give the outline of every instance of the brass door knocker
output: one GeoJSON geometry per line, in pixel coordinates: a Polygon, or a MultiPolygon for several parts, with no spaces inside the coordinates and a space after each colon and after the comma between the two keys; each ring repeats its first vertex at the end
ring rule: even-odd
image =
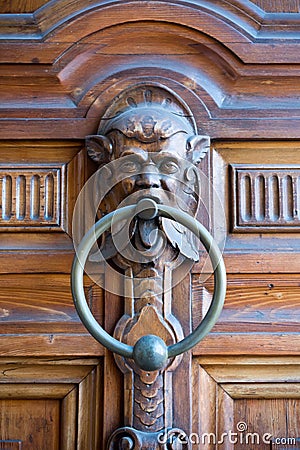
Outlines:
{"type": "Polygon", "coordinates": [[[108,449],[131,448],[141,449],[188,448],[188,443],[176,448],[171,442],[162,444],[158,439],[159,432],[164,429],[173,430],[173,439],[182,431],[174,427],[170,414],[163,410],[163,397],[172,390],[172,377],[166,377],[165,373],[174,371],[180,360],[178,356],[191,349],[207,335],[216,322],[223,308],[226,290],[226,275],[224,263],[218,246],[209,232],[195,217],[200,200],[199,179],[196,166],[205,156],[209,148],[209,137],[198,135],[193,115],[183,100],[163,86],[153,83],[141,83],[131,87],[116,97],[101,119],[97,136],[87,136],[86,146],[89,156],[99,164],[100,170],[90,182],[91,189],[75,212],[75,233],[77,224],[76,220],[86,206],[87,199],[93,203],[90,226],[86,227],[77,246],[72,269],[71,283],[75,306],[82,322],[95,339],[115,354],[116,361],[125,378],[133,388],[126,392],[127,400],[132,406],[124,428],[119,429],[110,437],[108,449]],[[192,263],[198,260],[199,241],[203,244],[213,267],[214,279],[214,291],[212,301],[207,313],[199,325],[191,333],[184,336],[179,322],[172,312],[172,288],[176,278],[172,274],[187,261],[192,263]],[[114,337],[108,334],[92,315],[86,300],[83,285],[84,270],[89,259],[101,263],[105,262],[109,270],[113,270],[122,277],[123,284],[131,286],[130,295],[126,295],[124,315],[116,326],[114,337]],[[91,257],[91,249],[97,250],[91,257]]]}

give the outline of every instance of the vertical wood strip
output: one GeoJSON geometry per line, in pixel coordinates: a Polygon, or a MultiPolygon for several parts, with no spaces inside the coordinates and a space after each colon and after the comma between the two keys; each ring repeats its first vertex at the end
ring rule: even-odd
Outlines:
{"type": "MultiPolygon", "coordinates": [[[[132,389],[130,381],[126,386],[123,375],[115,363],[113,354],[109,351],[105,349],[104,366],[104,379],[103,406],[105,413],[103,419],[103,443],[102,448],[105,449],[109,436],[122,424],[131,426],[132,417],[129,418],[124,416],[124,394],[127,399],[130,398],[130,393],[126,392],[127,388],[132,389]]],[[[106,270],[105,275],[105,283],[106,289],[105,294],[105,305],[104,328],[108,333],[112,334],[116,323],[124,312],[124,307],[122,299],[118,296],[112,293],[116,288],[116,283],[119,283],[118,289],[121,291],[120,278],[106,270]]]]}
{"type": "Polygon", "coordinates": [[[95,425],[94,408],[95,393],[94,386],[94,371],[92,371],[87,377],[83,379],[79,385],[78,408],[78,428],[77,445],[76,449],[81,450],[94,449],[94,429],[95,425]]]}
{"type": "Polygon", "coordinates": [[[74,386],[74,389],[62,400],[61,409],[61,425],[60,446],[61,450],[76,450],[77,422],[77,410],[78,388],[74,386]]]}
{"type": "MultiPolygon", "coordinates": [[[[172,386],[173,394],[173,408],[172,414],[165,412],[169,420],[173,420],[172,426],[174,424],[189,434],[192,429],[192,404],[193,402],[190,382],[192,375],[192,360],[191,351],[183,354],[179,365],[172,374],[172,384],[166,385],[167,390],[172,386]]],[[[192,301],[191,294],[191,278],[188,274],[183,280],[171,289],[171,279],[169,279],[169,286],[164,287],[168,289],[168,293],[163,295],[168,296],[168,301],[164,300],[164,307],[167,306],[169,310],[164,312],[166,318],[172,318],[171,314],[175,317],[180,317],[180,324],[183,329],[175,329],[177,333],[177,339],[181,340],[183,338],[182,331],[185,336],[191,332],[191,305],[192,301]]],[[[166,283],[168,276],[168,268],[166,267],[165,271],[166,283]]],[[[167,403],[168,392],[165,392],[165,402],[167,403]]],[[[171,278],[175,272],[170,271],[171,278]]]]}
{"type": "Polygon", "coordinates": [[[274,222],[278,220],[280,216],[280,212],[279,183],[278,176],[276,175],[272,175],[269,179],[269,216],[270,220],[274,222]]]}
{"type": "Polygon", "coordinates": [[[251,184],[251,180],[249,175],[248,174],[243,176],[240,182],[241,196],[240,206],[241,210],[241,217],[244,222],[246,222],[250,220],[252,215],[252,205],[251,184]]]}
{"type": "Polygon", "coordinates": [[[295,180],[295,215],[299,221],[300,219],[300,176],[297,176],[295,180]]]}
{"type": "Polygon", "coordinates": [[[2,186],[2,218],[5,220],[10,220],[12,213],[12,178],[10,175],[6,175],[3,177],[2,186]]]}
{"type": "Polygon", "coordinates": [[[55,197],[54,186],[54,178],[52,173],[49,173],[45,178],[45,198],[44,219],[47,220],[52,220],[54,215],[54,201],[55,197]]]}
{"type": "Polygon", "coordinates": [[[31,177],[30,188],[30,217],[32,220],[36,220],[39,218],[40,214],[40,176],[38,175],[34,175],[31,177]]]}
{"type": "Polygon", "coordinates": [[[103,371],[103,363],[101,360],[101,364],[96,365],[94,376],[94,393],[95,391],[94,400],[94,449],[100,449],[103,441],[103,418],[104,414],[103,405],[103,393],[102,389],[103,371]]]}
{"type": "Polygon", "coordinates": [[[26,177],[23,175],[19,175],[16,180],[16,218],[19,220],[24,220],[26,213],[26,177]]]}
{"type": "Polygon", "coordinates": [[[229,430],[234,430],[234,402],[232,398],[217,384],[217,429],[216,433],[218,441],[217,450],[235,450],[234,444],[222,433],[228,433],[229,430]]]}
{"type": "Polygon", "coordinates": [[[287,175],[282,178],[282,210],[283,208],[282,215],[284,220],[289,221],[293,220],[294,216],[293,199],[293,181],[291,176],[287,175]]]}
{"type": "Polygon", "coordinates": [[[206,450],[214,450],[216,447],[216,436],[217,430],[216,425],[217,403],[217,384],[210,376],[205,369],[201,367],[197,361],[195,361],[194,377],[197,376],[194,380],[199,385],[194,384],[193,393],[197,393],[198,405],[195,405],[199,411],[194,411],[194,426],[193,430],[196,431],[199,438],[199,448],[206,450]]]}
{"type": "Polygon", "coordinates": [[[255,217],[257,221],[263,221],[265,218],[265,179],[263,175],[258,175],[255,179],[255,184],[254,182],[255,188],[254,202],[255,204],[255,217]]]}

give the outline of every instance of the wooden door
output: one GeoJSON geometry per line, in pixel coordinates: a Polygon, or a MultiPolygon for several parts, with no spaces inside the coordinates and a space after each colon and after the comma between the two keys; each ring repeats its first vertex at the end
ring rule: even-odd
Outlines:
{"type": "MultiPolygon", "coordinates": [[[[110,435],[129,421],[123,377],[111,354],[93,339],[81,324],[73,305],[69,281],[73,256],[72,215],[76,199],[86,180],[97,169],[85,150],[85,136],[96,134],[101,117],[116,96],[137,82],[154,83],[164,86],[182,99],[192,111],[199,131],[211,137],[210,154],[199,166],[210,181],[210,192],[206,192],[203,200],[208,213],[201,217],[214,235],[222,231],[228,286],[225,307],[218,323],[207,337],[182,359],[173,376],[172,425],[186,431],[190,449],[300,449],[300,341],[299,337],[300,253],[300,121],[299,117],[300,5],[299,0],[164,1],[16,0],[0,4],[0,116],[0,324],[0,449],[41,450],[104,449],[110,435]],[[216,211],[218,205],[223,207],[226,220],[220,223],[216,211]]],[[[174,295],[174,313],[187,335],[207,310],[213,288],[212,280],[201,281],[201,264],[195,264],[189,278],[174,295]]],[[[86,289],[92,312],[110,334],[124,311],[123,299],[106,293],[87,279],[86,289]]],[[[178,441],[172,448],[187,448],[178,441]]]]}

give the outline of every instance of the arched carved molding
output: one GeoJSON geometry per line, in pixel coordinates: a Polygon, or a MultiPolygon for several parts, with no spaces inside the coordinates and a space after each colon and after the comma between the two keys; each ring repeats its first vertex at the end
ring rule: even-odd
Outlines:
{"type": "MultiPolygon", "coordinates": [[[[166,0],[155,0],[148,2],[130,0],[124,3],[117,0],[104,0],[91,2],[90,0],[51,0],[33,13],[21,14],[0,14],[0,20],[1,30],[0,39],[23,39],[27,37],[33,40],[51,43],[57,42],[65,43],[65,50],[70,42],[76,42],[101,29],[121,23],[143,20],[173,22],[205,33],[218,41],[226,40],[225,44],[244,62],[254,62],[258,55],[255,49],[259,46],[262,52],[267,44],[271,42],[275,45],[285,46],[285,39],[290,50],[289,40],[299,40],[299,34],[300,25],[299,14],[266,13],[254,3],[248,0],[233,0],[229,1],[221,0],[211,1],[195,0],[183,0],[172,2],[172,9],[166,0]]],[[[274,62],[279,53],[271,48],[269,55],[264,54],[264,59],[260,62],[267,62],[268,58],[274,62]]],[[[290,53],[282,52],[283,57],[291,63],[291,57],[296,58],[290,53]]]]}
{"type": "Polygon", "coordinates": [[[227,9],[217,4],[226,2],[205,2],[200,0],[196,1],[176,1],[172,3],[172,9],[166,0],[154,0],[150,2],[145,2],[130,0],[126,2],[113,1],[103,1],[93,5],[95,7],[79,12],[78,9],[75,16],[64,23],[59,23],[51,29],[49,29],[43,36],[49,41],[56,41],[56,40],[68,42],[70,37],[69,31],[72,30],[72,34],[79,40],[90,34],[98,31],[100,23],[102,29],[127,22],[134,22],[145,20],[170,22],[179,24],[198,31],[204,32],[210,36],[221,41],[226,29],[226,38],[228,42],[233,42],[237,40],[247,42],[256,37],[255,26],[258,22],[247,14],[240,13],[240,17],[235,13],[227,2],[227,9]],[[87,21],[89,24],[88,28],[86,25],[87,21]]]}
{"type": "Polygon", "coordinates": [[[134,25],[119,25],[94,33],[73,46],[56,61],[55,70],[65,90],[71,93],[71,98],[86,115],[92,118],[94,105],[104,86],[108,89],[111,84],[136,75],[143,77],[157,76],[173,80],[190,89],[199,99],[206,111],[205,117],[214,118],[235,118],[241,115],[243,110],[247,112],[247,116],[255,118],[266,115],[264,111],[276,111],[276,117],[282,117],[291,106],[293,112],[300,107],[297,103],[298,93],[297,87],[300,73],[299,67],[283,67],[279,65],[276,70],[272,65],[272,72],[264,66],[243,64],[235,55],[222,44],[204,34],[188,28],[159,22],[139,22],[134,25]],[[286,95],[286,88],[289,84],[289,95],[286,95]],[[256,106],[261,105],[262,114],[256,106]],[[122,46],[122,42],[127,42],[126,47],[122,46]],[[86,71],[87,66],[91,69],[86,71]]]}
{"type": "Polygon", "coordinates": [[[201,33],[178,26],[161,23],[140,22],[133,26],[125,26],[119,25],[95,34],[74,45],[55,62],[54,70],[65,90],[71,93],[71,98],[78,107],[87,110],[103,89],[103,85],[110,86],[112,79],[114,83],[125,78],[134,76],[145,77],[164,77],[181,82],[184,86],[194,90],[201,89],[204,103],[208,116],[219,115],[212,110],[222,108],[223,99],[230,93],[230,87],[238,77],[240,62],[224,47],[201,33]],[[123,41],[127,43],[126,47],[122,46],[123,41]],[[87,65],[90,69],[86,70],[87,65]]]}
{"type": "MultiPolygon", "coordinates": [[[[106,92],[113,97],[119,89],[141,79],[153,80],[182,93],[188,97],[201,128],[212,137],[231,138],[264,137],[268,129],[270,138],[299,138],[298,118],[300,113],[300,103],[298,93],[300,71],[299,64],[275,64],[289,59],[296,61],[300,56],[297,43],[276,45],[276,39],[270,44],[251,41],[249,37],[235,29],[226,14],[222,12],[227,4],[227,12],[244,15],[245,11],[265,14],[258,7],[247,1],[231,0],[230,4],[222,0],[215,2],[206,2],[205,11],[201,1],[181,1],[171,5],[164,2],[93,2],[82,5],[75,1],[72,7],[65,0],[59,2],[52,0],[34,13],[35,19],[47,10],[50,16],[42,23],[45,30],[51,18],[51,8],[58,6],[62,8],[56,22],[57,27],[41,41],[32,42],[30,33],[28,43],[9,40],[0,45],[1,76],[2,82],[0,118],[3,118],[0,137],[9,138],[12,134],[20,139],[30,126],[31,135],[36,138],[51,137],[51,128],[45,119],[50,119],[57,129],[57,137],[80,139],[95,132],[106,92]],[[79,8],[78,15],[71,13],[74,5],[79,8]],[[129,15],[128,11],[135,6],[140,9],[129,15]],[[246,65],[239,55],[251,62],[246,65]],[[268,58],[274,63],[268,67],[268,58]],[[292,52],[295,45],[298,52],[292,52]]],[[[16,24],[19,16],[14,15],[16,24]]]]}
{"type": "Polygon", "coordinates": [[[74,35],[78,40],[84,38],[89,33],[98,32],[100,23],[102,29],[119,24],[146,20],[170,22],[204,33],[217,41],[221,42],[245,63],[271,63],[294,62],[297,52],[297,39],[299,39],[300,21],[299,16],[290,17],[280,14],[267,14],[250,1],[244,0],[234,0],[230,2],[222,0],[212,1],[177,1],[172,3],[172,7],[164,0],[159,1],[143,2],[128,1],[120,6],[118,1],[111,1],[101,2],[98,9],[85,10],[84,15],[78,14],[73,20],[54,29],[46,36],[46,40],[50,42],[63,41],[68,42],[74,35]],[[291,38],[295,45],[290,43],[291,38]],[[126,15],[131,19],[125,19],[126,15]],[[278,46],[282,48],[278,52],[278,46]],[[286,51],[282,50],[286,45],[286,51]]]}

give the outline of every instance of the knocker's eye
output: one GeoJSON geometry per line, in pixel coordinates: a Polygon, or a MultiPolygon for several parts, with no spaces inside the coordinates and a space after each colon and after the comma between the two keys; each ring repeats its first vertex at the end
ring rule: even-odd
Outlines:
{"type": "Polygon", "coordinates": [[[123,173],[133,173],[139,171],[140,167],[139,163],[135,161],[127,161],[120,165],[120,171],[123,173]]]}
{"type": "Polygon", "coordinates": [[[179,167],[177,163],[175,161],[169,160],[167,161],[163,161],[160,165],[159,167],[161,172],[168,174],[173,174],[179,171],[179,167]]]}

